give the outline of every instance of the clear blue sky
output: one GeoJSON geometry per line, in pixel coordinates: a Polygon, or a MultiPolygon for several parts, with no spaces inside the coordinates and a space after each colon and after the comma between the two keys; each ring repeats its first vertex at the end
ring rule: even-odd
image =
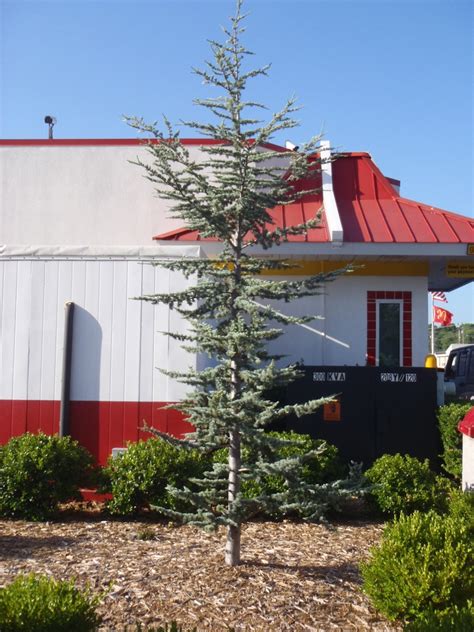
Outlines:
{"type": "MultiPolygon", "coordinates": [[[[247,0],[245,7],[250,13],[245,40],[259,64],[272,63],[270,78],[254,84],[253,95],[274,110],[295,94],[303,108],[299,115],[302,126],[290,134],[296,144],[323,129],[334,146],[347,151],[368,151],[385,174],[400,179],[404,196],[473,217],[474,213],[473,186],[473,2],[469,0],[247,0]]],[[[57,116],[56,138],[130,137],[136,134],[123,123],[122,114],[138,115],[153,121],[165,113],[173,122],[201,116],[191,99],[208,94],[190,69],[209,57],[207,39],[221,37],[219,28],[233,11],[233,0],[121,0],[83,1],[57,0],[0,0],[0,138],[45,138],[44,114],[57,116]]],[[[474,292],[474,284],[450,294],[447,308],[453,311],[456,323],[474,322],[474,292]]]]}

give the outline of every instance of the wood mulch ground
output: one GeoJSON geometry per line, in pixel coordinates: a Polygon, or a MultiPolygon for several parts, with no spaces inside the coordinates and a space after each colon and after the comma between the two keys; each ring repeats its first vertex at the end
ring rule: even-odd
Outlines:
{"type": "Polygon", "coordinates": [[[358,565],[367,555],[370,547],[379,540],[383,526],[376,523],[359,521],[337,524],[331,531],[322,525],[288,522],[256,522],[244,526],[242,537],[242,564],[231,569],[223,564],[224,531],[208,534],[195,528],[184,526],[179,527],[153,522],[107,520],[96,509],[86,513],[70,512],[53,522],[0,521],[0,586],[7,584],[19,573],[43,573],[59,579],[75,578],[79,586],[90,584],[94,591],[105,591],[99,614],[103,616],[102,631],[135,630],[138,622],[145,629],[174,619],[189,629],[208,630],[265,631],[305,630],[309,631],[354,630],[397,631],[401,628],[384,620],[370,605],[360,588],[361,582],[358,565]]]}

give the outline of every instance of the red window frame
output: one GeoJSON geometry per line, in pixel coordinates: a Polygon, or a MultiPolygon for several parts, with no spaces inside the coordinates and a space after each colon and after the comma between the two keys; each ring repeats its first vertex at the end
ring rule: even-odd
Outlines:
{"type": "Polygon", "coordinates": [[[376,366],[377,362],[376,354],[377,344],[377,300],[393,300],[402,301],[402,367],[412,366],[412,291],[367,291],[367,364],[370,366],[376,366]]]}

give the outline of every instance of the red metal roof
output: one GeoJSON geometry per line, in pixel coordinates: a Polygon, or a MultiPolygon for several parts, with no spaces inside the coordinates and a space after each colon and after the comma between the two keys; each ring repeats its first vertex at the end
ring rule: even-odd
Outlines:
{"type": "Polygon", "coordinates": [[[333,164],[333,175],[334,191],[344,231],[344,241],[351,242],[395,243],[472,243],[474,239],[474,219],[459,215],[402,197],[392,185],[390,179],[384,176],[372,160],[369,154],[348,154],[337,159],[333,164]]]}
{"type": "Polygon", "coordinates": [[[474,406],[467,411],[465,416],[458,424],[458,431],[466,435],[471,438],[474,438],[474,406]]]}
{"type": "MultiPolygon", "coordinates": [[[[273,209],[271,214],[274,219],[274,225],[268,225],[268,229],[283,228],[303,223],[315,217],[321,208],[321,202],[308,202],[306,201],[284,206],[278,206],[273,209]]],[[[323,212],[321,218],[321,222],[318,228],[308,230],[307,234],[295,235],[289,235],[288,240],[292,242],[300,242],[321,243],[329,241],[326,219],[323,212]]],[[[155,236],[154,239],[158,240],[179,241],[217,241],[217,238],[202,238],[198,231],[181,228],[155,236]]]]}
{"type": "MultiPolygon", "coordinates": [[[[398,182],[383,175],[367,153],[355,152],[341,155],[332,163],[333,188],[344,233],[344,242],[385,243],[474,243],[474,219],[463,216],[404,198],[399,194],[394,186],[398,182]]],[[[312,195],[295,204],[276,207],[269,212],[275,222],[269,229],[303,222],[313,217],[322,205],[322,196],[312,195]]],[[[289,241],[318,243],[330,241],[325,215],[323,210],[320,228],[310,230],[307,235],[289,236],[289,241]]],[[[200,241],[198,232],[183,228],[153,237],[160,240],[200,241]]],[[[304,182],[304,188],[310,188],[321,184],[313,177],[310,182],[304,182]]]]}
{"type": "MultiPolygon", "coordinates": [[[[295,235],[290,235],[288,239],[292,242],[300,242],[321,243],[329,241],[329,236],[326,219],[323,209],[323,203],[322,192],[306,196],[303,200],[287,205],[280,205],[272,209],[270,213],[274,223],[267,225],[268,230],[273,230],[277,227],[284,228],[307,222],[317,216],[318,212],[322,210],[320,224],[317,228],[308,230],[307,234],[295,235]]],[[[154,237],[154,239],[161,240],[194,241],[217,241],[217,238],[202,238],[198,232],[184,228],[180,228],[154,237]]],[[[316,174],[294,188],[298,189],[321,189],[321,173],[316,174]]]]}

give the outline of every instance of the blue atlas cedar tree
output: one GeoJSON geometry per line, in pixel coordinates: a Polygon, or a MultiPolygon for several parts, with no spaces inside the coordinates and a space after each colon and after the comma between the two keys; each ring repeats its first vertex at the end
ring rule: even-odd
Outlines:
{"type": "Polygon", "coordinates": [[[297,201],[310,191],[300,191],[295,182],[320,169],[321,160],[315,152],[320,138],[315,137],[297,151],[280,153],[268,145],[275,133],[298,125],[291,115],[298,109],[293,98],[266,123],[257,119],[253,113],[266,107],[244,99],[248,81],[267,74],[269,66],[248,70],[243,66],[250,53],[241,42],[243,27],[242,1],[238,1],[223,43],[209,41],[213,57],[202,69],[193,69],[203,82],[219,90],[220,96],[194,101],[212,115],[211,122],[188,122],[184,124],[199,135],[223,142],[202,145],[203,158],[196,162],[166,118],[164,132],[140,119],[127,117],[128,124],[159,142],[147,144],[152,162],[137,161],[162,198],[172,201],[172,215],[203,237],[214,237],[222,243],[221,253],[211,259],[182,258],[156,261],[156,265],[179,272],[193,281],[188,289],[175,293],[141,296],[142,300],[169,305],[189,322],[187,334],[170,332],[184,347],[211,360],[203,370],[166,373],[193,388],[187,398],[171,407],[183,412],[196,429],[182,441],[165,436],[165,440],[209,452],[224,448],[228,449],[228,463],[215,463],[200,481],[193,480],[194,489],[170,490],[178,497],[186,500],[193,509],[184,513],[166,511],[176,519],[210,529],[223,525],[227,528],[225,560],[228,565],[239,565],[241,523],[261,510],[297,511],[309,520],[321,519],[329,496],[344,493],[341,481],[319,487],[304,484],[298,475],[305,459],[315,458],[313,452],[302,458],[278,458],[277,451],[283,442],[265,432],[266,426],[290,414],[309,415],[330,398],[283,406],[269,398],[268,393],[293,381],[299,374],[297,366],[280,367],[279,357],[268,353],[266,344],[282,335],[281,325],[306,323],[315,317],[284,316],[273,307],[275,301],[288,301],[321,293],[321,284],[336,277],[338,273],[288,280],[283,276],[268,278],[261,273],[295,267],[287,261],[262,255],[286,240],[289,235],[302,234],[318,225],[318,217],[297,226],[273,229],[269,208],[297,201]],[[249,499],[241,495],[242,480],[259,480],[271,474],[284,477],[287,491],[249,499]],[[246,454],[259,455],[246,461],[246,454]]]}

